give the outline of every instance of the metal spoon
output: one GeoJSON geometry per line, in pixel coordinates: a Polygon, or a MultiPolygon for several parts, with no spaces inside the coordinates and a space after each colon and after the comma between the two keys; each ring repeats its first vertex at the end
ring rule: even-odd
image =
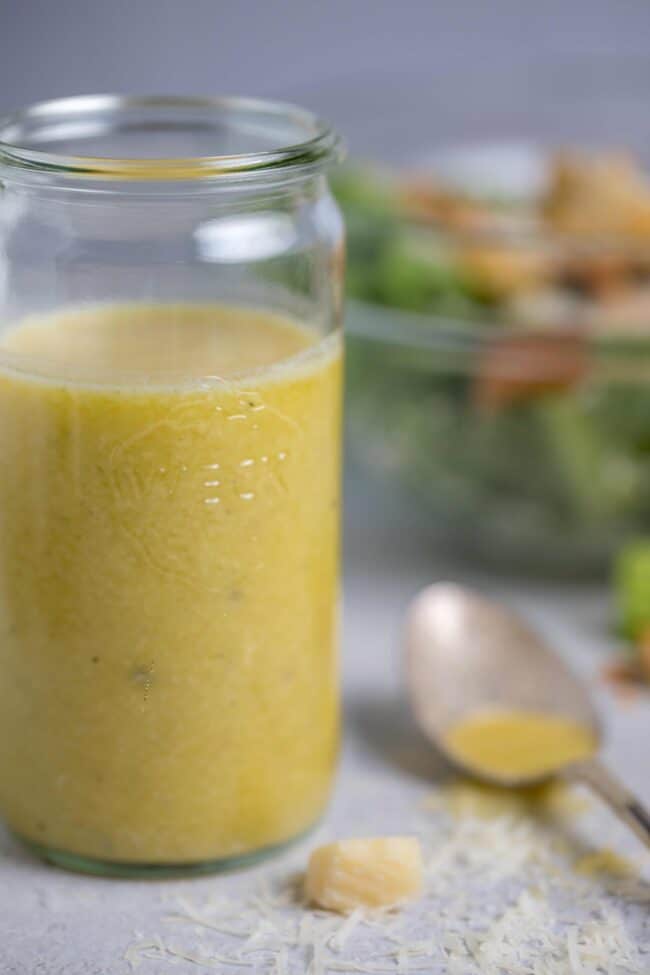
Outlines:
{"type": "MultiPolygon", "coordinates": [[[[465,765],[446,745],[446,735],[452,726],[471,715],[493,708],[527,710],[562,716],[589,727],[598,745],[602,739],[602,729],[586,688],[534,631],[515,615],[484,597],[455,584],[439,583],[426,588],[415,600],[408,613],[406,634],[407,682],[416,720],[424,733],[451,763],[476,776],[476,770],[465,765]]],[[[556,770],[566,778],[586,784],[597,792],[646,845],[650,846],[650,812],[601,762],[595,755],[556,770]]],[[[532,785],[547,777],[494,777],[481,772],[482,780],[505,786],[532,785]]]]}

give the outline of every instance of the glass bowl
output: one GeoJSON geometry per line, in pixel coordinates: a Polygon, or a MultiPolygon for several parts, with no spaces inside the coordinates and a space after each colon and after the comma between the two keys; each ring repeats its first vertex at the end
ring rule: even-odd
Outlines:
{"type": "MultiPolygon", "coordinates": [[[[525,269],[533,255],[569,268],[559,305],[546,293],[528,305],[517,296],[505,315],[492,304],[467,303],[445,280],[426,314],[408,310],[410,300],[423,305],[436,273],[449,267],[429,250],[430,273],[409,263],[388,265],[376,278],[380,292],[376,301],[348,301],[348,428],[352,455],[372,471],[396,478],[421,500],[423,516],[438,536],[463,553],[508,570],[568,576],[601,575],[622,543],[650,532],[650,257],[642,236],[634,240],[610,233],[540,232],[540,228],[518,222],[514,232],[506,208],[500,228],[462,228],[463,246],[518,254],[525,269]],[[619,268],[638,289],[624,305],[616,305],[619,268]],[[594,301],[587,269],[606,298],[594,301]],[[387,305],[390,289],[403,298],[401,309],[387,305]]],[[[436,223],[434,249],[458,245],[459,231],[436,223]]],[[[351,292],[359,289],[354,254],[356,228],[352,226],[351,292]]],[[[369,223],[368,241],[376,245],[378,224],[369,223]]],[[[540,182],[539,160],[527,170],[540,182]]]]}

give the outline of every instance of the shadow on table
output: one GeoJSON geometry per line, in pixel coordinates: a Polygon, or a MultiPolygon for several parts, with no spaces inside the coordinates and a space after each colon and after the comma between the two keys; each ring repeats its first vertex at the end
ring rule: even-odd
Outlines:
{"type": "Polygon", "coordinates": [[[10,862],[14,867],[18,866],[28,868],[35,866],[43,863],[29,848],[10,832],[4,824],[0,824],[0,864],[10,862]]]}
{"type": "Polygon", "coordinates": [[[429,782],[438,782],[448,777],[451,768],[443,757],[424,737],[413,722],[406,698],[398,694],[384,695],[365,692],[356,694],[346,701],[346,724],[350,737],[377,760],[381,761],[409,776],[429,782]]]}

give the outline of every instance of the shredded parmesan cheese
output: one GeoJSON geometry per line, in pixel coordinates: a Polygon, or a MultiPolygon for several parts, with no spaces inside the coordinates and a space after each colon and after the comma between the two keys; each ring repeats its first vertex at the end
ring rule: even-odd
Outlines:
{"type": "Polygon", "coordinates": [[[123,956],[132,970],[139,969],[138,975],[171,975],[196,969],[197,975],[210,971],[272,975],[329,975],[348,973],[359,975],[647,975],[650,971],[650,885],[626,861],[629,871],[612,869],[619,855],[610,850],[594,850],[557,824],[574,808],[569,797],[539,793],[539,809],[533,796],[513,798],[508,794],[471,796],[472,786],[458,784],[442,790],[417,813],[413,830],[422,845],[426,867],[422,898],[395,911],[356,908],[344,917],[305,907],[290,868],[266,868],[254,894],[248,888],[241,897],[204,899],[199,902],[177,899],[164,918],[173,930],[173,940],[140,933],[123,956]]]}

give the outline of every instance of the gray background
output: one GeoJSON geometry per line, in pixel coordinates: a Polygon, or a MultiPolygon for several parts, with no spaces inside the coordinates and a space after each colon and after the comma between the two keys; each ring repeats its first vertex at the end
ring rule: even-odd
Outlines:
{"type": "Polygon", "coordinates": [[[83,92],[239,93],[293,99],[321,111],[344,130],[354,151],[396,158],[409,156],[439,140],[527,135],[628,141],[642,148],[650,143],[648,96],[650,89],[650,4],[645,0],[473,0],[226,0],[0,0],[0,111],[40,99],[83,92]]]}

